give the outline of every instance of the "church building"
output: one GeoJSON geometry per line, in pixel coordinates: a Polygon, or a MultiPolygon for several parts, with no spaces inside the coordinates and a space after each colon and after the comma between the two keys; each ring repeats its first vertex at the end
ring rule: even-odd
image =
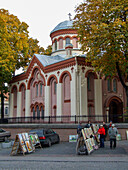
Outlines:
{"type": "Polygon", "coordinates": [[[46,117],[51,117],[52,123],[62,123],[60,122],[74,123],[74,121],[81,121],[86,122],[90,120],[94,122],[106,120],[107,122],[111,120],[114,122],[123,122],[123,113],[126,106],[126,97],[125,92],[120,82],[118,77],[116,76],[111,79],[109,77],[101,76],[101,74],[97,72],[94,72],[94,69],[91,65],[91,63],[86,63],[85,59],[87,54],[83,54],[80,50],[80,46],[77,35],[77,30],[73,29],[73,20],[67,20],[60,23],[51,31],[50,35],[52,43],[52,52],[51,56],[36,54],[33,57],[25,73],[23,73],[14,77],[10,83],[9,117],[32,117],[36,120],[40,119],[43,122],[47,121],[46,117]]]}

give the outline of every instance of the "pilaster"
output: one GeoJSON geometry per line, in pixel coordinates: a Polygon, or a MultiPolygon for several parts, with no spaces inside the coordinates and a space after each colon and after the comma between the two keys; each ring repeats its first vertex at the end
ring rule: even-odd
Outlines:
{"type": "Polygon", "coordinates": [[[26,117],[30,116],[31,111],[30,110],[30,90],[26,90],[26,94],[25,107],[25,115],[26,117]]]}

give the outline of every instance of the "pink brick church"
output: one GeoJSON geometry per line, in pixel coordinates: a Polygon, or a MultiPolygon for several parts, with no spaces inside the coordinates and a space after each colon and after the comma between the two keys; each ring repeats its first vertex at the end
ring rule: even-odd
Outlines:
{"type": "Polygon", "coordinates": [[[35,54],[32,59],[26,71],[22,74],[15,76],[12,80],[10,86],[10,102],[9,109],[10,117],[31,117],[45,121],[45,117],[52,116],[52,122],[57,123],[65,121],[69,123],[74,123],[74,116],[78,122],[78,120],[85,122],[89,120],[94,122],[99,121],[103,121],[105,117],[107,122],[111,120],[116,123],[117,122],[123,122],[123,113],[126,106],[126,97],[125,92],[120,82],[118,77],[116,76],[111,79],[108,77],[101,77],[100,73],[94,72],[94,68],[90,64],[85,62],[86,54],[82,54],[82,51],[80,51],[80,45],[78,41],[77,35],[77,31],[72,28],[73,21],[70,20],[59,23],[51,32],[50,35],[52,43],[52,52],[51,56],[35,54]]]}

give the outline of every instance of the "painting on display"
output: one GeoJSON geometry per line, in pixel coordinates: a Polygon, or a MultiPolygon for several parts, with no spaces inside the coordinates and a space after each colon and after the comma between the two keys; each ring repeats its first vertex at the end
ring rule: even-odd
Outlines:
{"type": "Polygon", "coordinates": [[[93,137],[91,138],[90,138],[92,146],[95,146],[95,142],[93,137]]]}
{"type": "Polygon", "coordinates": [[[89,133],[88,128],[84,128],[85,133],[86,137],[86,138],[90,138],[90,137],[89,133]]]}
{"type": "Polygon", "coordinates": [[[23,134],[18,134],[19,140],[22,146],[23,144],[24,146],[24,141],[22,135],[23,134]]]}
{"type": "Polygon", "coordinates": [[[91,142],[91,138],[90,138],[88,139],[87,139],[89,144],[90,150],[90,152],[93,151],[93,147],[91,142]]]}
{"type": "Polygon", "coordinates": [[[34,151],[33,150],[33,149],[29,141],[25,141],[25,143],[27,150],[29,153],[34,151]]]}
{"type": "Polygon", "coordinates": [[[92,126],[94,134],[98,133],[97,132],[97,129],[95,124],[92,124],[92,126]]]}
{"type": "Polygon", "coordinates": [[[86,137],[84,129],[82,129],[82,134],[85,141],[86,139],[86,137]]]}
{"type": "Polygon", "coordinates": [[[36,143],[35,138],[33,135],[29,135],[29,136],[31,140],[33,145],[37,144],[36,143]]]}
{"type": "Polygon", "coordinates": [[[25,142],[27,140],[26,137],[25,133],[22,133],[22,137],[25,142]]]}
{"type": "Polygon", "coordinates": [[[91,127],[87,129],[89,129],[89,133],[91,137],[92,134],[93,136],[94,134],[91,127]]]}
{"type": "Polygon", "coordinates": [[[23,152],[26,153],[27,151],[26,146],[24,145],[22,145],[23,152]]]}
{"type": "Polygon", "coordinates": [[[35,137],[36,144],[40,143],[39,139],[37,134],[34,134],[34,139],[35,137]]]}
{"type": "Polygon", "coordinates": [[[19,142],[14,142],[14,144],[12,148],[11,155],[16,155],[18,151],[19,147],[19,142]]]}

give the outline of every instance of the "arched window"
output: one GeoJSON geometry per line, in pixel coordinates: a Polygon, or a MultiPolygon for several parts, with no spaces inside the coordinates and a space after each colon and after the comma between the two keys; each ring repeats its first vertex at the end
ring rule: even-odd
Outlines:
{"type": "Polygon", "coordinates": [[[37,119],[40,119],[40,112],[39,107],[38,105],[36,109],[37,111],[37,119]]]}
{"type": "Polygon", "coordinates": [[[111,81],[110,77],[107,81],[107,88],[110,93],[111,90],[111,81]]]}
{"type": "Polygon", "coordinates": [[[57,40],[55,40],[55,50],[57,50],[57,40]]]}
{"type": "Polygon", "coordinates": [[[36,84],[36,97],[38,97],[38,84],[36,84]]]}
{"type": "Polygon", "coordinates": [[[63,49],[63,39],[61,37],[59,40],[59,49],[63,49]]]}
{"type": "Polygon", "coordinates": [[[33,106],[33,119],[35,119],[35,110],[33,106]]]}
{"type": "Polygon", "coordinates": [[[66,74],[64,77],[64,100],[69,100],[70,98],[70,77],[66,74]]]}
{"type": "Polygon", "coordinates": [[[88,115],[91,116],[92,114],[92,106],[89,106],[88,109],[88,115]]]}
{"type": "Polygon", "coordinates": [[[69,44],[70,44],[70,38],[66,38],[66,45],[69,44]]]}
{"type": "Polygon", "coordinates": [[[56,94],[56,89],[57,85],[55,80],[54,85],[54,94],[56,94]]]}
{"type": "Polygon", "coordinates": [[[113,81],[113,91],[116,92],[117,92],[117,80],[115,78],[113,81]]]}
{"type": "Polygon", "coordinates": [[[90,90],[91,90],[90,85],[90,77],[88,75],[87,80],[87,89],[90,90]]]}
{"type": "Polygon", "coordinates": [[[42,96],[42,83],[40,83],[40,96],[42,96]]]}
{"type": "Polygon", "coordinates": [[[41,105],[41,109],[42,119],[44,119],[44,110],[42,106],[41,105]]]}

